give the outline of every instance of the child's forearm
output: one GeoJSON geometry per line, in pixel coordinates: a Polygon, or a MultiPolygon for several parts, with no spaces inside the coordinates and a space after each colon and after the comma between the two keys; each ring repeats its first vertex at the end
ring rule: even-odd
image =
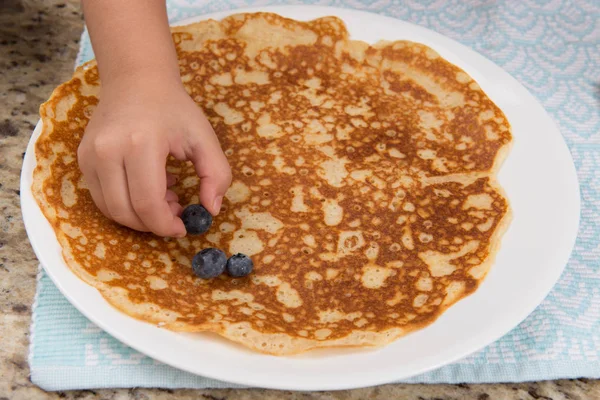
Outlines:
{"type": "Polygon", "coordinates": [[[164,0],[82,0],[84,13],[98,64],[100,75],[103,85],[124,84],[128,82],[144,80],[147,85],[180,83],[179,71],[175,50],[170,33],[164,0]]]}

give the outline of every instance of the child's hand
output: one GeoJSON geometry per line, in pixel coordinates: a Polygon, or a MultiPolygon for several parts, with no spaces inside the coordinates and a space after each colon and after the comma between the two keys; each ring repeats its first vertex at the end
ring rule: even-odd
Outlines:
{"type": "Polygon", "coordinates": [[[212,128],[198,107],[186,93],[181,82],[176,52],[169,29],[165,0],[82,0],[84,14],[98,64],[101,83],[100,102],[89,123],[78,151],[78,161],[95,203],[106,216],[122,224],[138,230],[149,231],[162,236],[183,236],[186,232],[179,215],[181,209],[176,194],[166,188],[173,177],[167,177],[165,167],[167,156],[171,154],[178,159],[192,161],[200,178],[200,201],[214,216],[219,212],[221,201],[231,181],[231,171],[212,128]]]}
{"type": "Polygon", "coordinates": [[[167,176],[165,169],[166,159],[169,154],[180,160],[192,160],[200,180],[200,202],[214,215],[218,214],[222,199],[231,182],[230,168],[212,128],[200,109],[187,94],[180,83],[167,82],[163,84],[155,77],[136,76],[135,78],[112,82],[101,89],[100,102],[89,123],[78,151],[78,161],[95,203],[106,216],[124,225],[140,231],[149,231],[162,236],[182,236],[186,233],[183,223],[178,217],[182,209],[175,193],[166,188],[174,179],[167,176]]]}

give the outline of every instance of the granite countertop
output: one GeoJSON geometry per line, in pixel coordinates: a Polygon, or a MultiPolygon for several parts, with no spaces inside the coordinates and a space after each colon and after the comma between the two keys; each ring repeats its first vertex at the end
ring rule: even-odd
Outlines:
{"type": "Polygon", "coordinates": [[[265,390],[173,390],[150,389],[90,390],[68,392],[46,393],[31,383],[27,361],[28,340],[31,306],[35,290],[37,260],[28,242],[22,221],[19,205],[19,178],[23,154],[31,133],[38,119],[38,107],[50,94],[53,88],[70,76],[78,48],[79,39],[83,24],[79,2],[74,0],[1,0],[0,5],[0,255],[0,400],[17,399],[37,400],[48,399],[289,399],[390,399],[394,398],[427,400],[458,399],[520,399],[573,400],[600,399],[600,381],[584,380],[568,380],[518,384],[456,385],[391,385],[350,391],[306,393],[284,392],[265,390]]]}

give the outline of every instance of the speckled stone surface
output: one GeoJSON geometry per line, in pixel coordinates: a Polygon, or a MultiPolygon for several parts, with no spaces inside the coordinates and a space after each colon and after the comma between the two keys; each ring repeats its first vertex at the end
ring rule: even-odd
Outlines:
{"type": "Polygon", "coordinates": [[[83,23],[78,1],[36,0],[0,0],[0,400],[84,399],[95,400],[154,399],[158,400],[175,399],[180,400],[203,399],[214,400],[257,399],[322,399],[371,399],[444,400],[448,399],[483,400],[527,400],[531,399],[574,400],[600,399],[600,381],[578,380],[515,384],[462,385],[391,385],[350,391],[305,393],[258,390],[172,390],[150,389],[104,390],[45,393],[30,382],[27,362],[28,338],[32,300],[35,292],[36,258],[28,243],[22,222],[19,204],[19,177],[23,153],[38,117],[38,107],[50,94],[53,88],[70,76],[78,48],[78,43],[83,23]]]}

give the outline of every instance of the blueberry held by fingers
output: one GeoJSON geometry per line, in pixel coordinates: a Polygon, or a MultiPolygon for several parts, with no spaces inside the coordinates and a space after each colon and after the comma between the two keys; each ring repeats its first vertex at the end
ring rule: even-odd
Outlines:
{"type": "Polygon", "coordinates": [[[206,208],[199,204],[193,204],[186,207],[182,213],[181,218],[183,222],[186,229],[187,233],[191,234],[196,235],[202,234],[208,231],[212,223],[213,219],[212,215],[206,210],[206,208]]]}
{"type": "Polygon", "coordinates": [[[239,253],[234,255],[227,260],[226,269],[227,274],[232,277],[244,277],[248,275],[252,272],[253,268],[253,263],[250,257],[244,254],[239,253]]]}
{"type": "Polygon", "coordinates": [[[227,262],[227,258],[224,252],[215,248],[208,248],[201,251],[194,256],[192,260],[192,268],[197,276],[203,279],[209,279],[214,278],[222,274],[225,270],[227,262]]]}

